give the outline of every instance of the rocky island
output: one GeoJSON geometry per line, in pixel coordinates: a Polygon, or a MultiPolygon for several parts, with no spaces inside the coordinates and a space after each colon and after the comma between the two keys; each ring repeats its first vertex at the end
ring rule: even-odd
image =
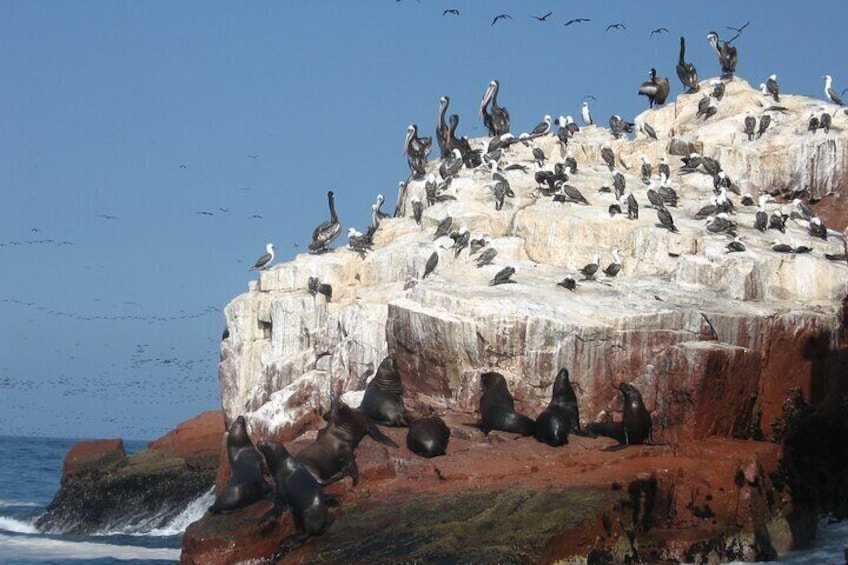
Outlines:
{"type": "MultiPolygon", "coordinates": [[[[839,110],[828,133],[808,130],[808,116],[836,109],[804,96],[782,95],[780,107],[741,79],[731,79],[713,115],[699,115],[701,93],[685,94],[637,117],[636,139],[614,138],[606,127],[582,127],[564,146],[553,133],[509,146],[497,167],[514,193],[497,210],[490,167],[464,168],[424,211],[419,225],[413,217],[413,199],[427,203],[426,177],[411,180],[399,195],[400,216],[381,220],[365,256],[342,247],[271,267],[228,305],[219,373],[226,422],[245,416],[254,440],[273,437],[295,454],[313,439],[336,389],[350,406],[358,406],[366,381],[386,355],[395,359],[410,410],[441,415],[452,431],[446,456],[423,460],[405,447],[405,428],[382,428],[401,448],[393,449],[367,439],[355,450],[361,478],[355,487],[347,480],[327,488],[341,499],[327,531],[299,546],[287,541],[295,528],[289,516],[276,528],[259,527],[259,519],[272,503],[261,502],[230,515],[207,515],[186,530],[183,563],[547,562],[586,563],[764,560],[809,542],[818,512],[846,513],[848,502],[845,489],[846,373],[845,299],[848,294],[848,264],[842,259],[848,182],[848,118],[839,110]],[[653,444],[603,452],[614,440],[576,437],[559,449],[498,431],[485,436],[477,427],[481,372],[502,372],[521,412],[535,417],[548,403],[555,374],[567,367],[577,388],[582,423],[620,418],[621,400],[615,385],[628,382],[640,390],[653,417],[653,444]],[[754,229],[758,207],[732,194],[731,229],[716,230],[694,216],[718,193],[716,175],[680,161],[694,153],[718,161],[727,183],[755,201],[768,195],[763,211],[783,217],[785,231],[754,229]],[[567,180],[590,204],[553,198],[533,179],[534,144],[552,164],[573,156],[578,165],[567,180]],[[657,180],[642,180],[642,158],[655,166],[666,157],[678,206],[668,206],[676,231],[666,229],[648,195],[657,180]],[[491,265],[478,268],[469,251],[433,234],[445,217],[453,217],[451,233],[465,229],[498,251],[491,265]],[[639,206],[638,219],[614,213],[613,172],[620,173],[639,206]],[[603,269],[615,248],[620,251],[621,272],[584,281],[580,270],[598,254],[603,269]],[[810,204],[830,231],[816,238],[794,199],[810,204]],[[758,139],[745,133],[745,115],[770,116],[771,125],[758,139]],[[495,273],[513,266],[512,284],[491,285],[495,273]],[[309,291],[310,277],[332,287],[331,297],[309,291]],[[729,253],[730,231],[740,235],[745,251],[729,253]],[[428,278],[421,277],[435,249],[439,261],[428,278]],[[556,284],[568,275],[576,282],[573,291],[556,284]],[[608,166],[601,153],[611,147],[615,160],[608,166]],[[658,134],[655,140],[641,133],[647,124],[658,134]],[[791,253],[776,252],[776,242],[787,245],[791,253]]],[[[440,160],[428,161],[426,172],[438,174],[440,160]]],[[[488,138],[470,142],[484,148],[488,138]]]]}

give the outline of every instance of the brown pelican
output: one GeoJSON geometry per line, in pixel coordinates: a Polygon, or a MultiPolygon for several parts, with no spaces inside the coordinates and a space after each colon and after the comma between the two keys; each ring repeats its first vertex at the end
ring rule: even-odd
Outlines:
{"type": "Polygon", "coordinates": [[[711,31],[707,36],[708,41],[712,46],[718,56],[722,71],[724,77],[731,77],[735,71],[738,60],[738,50],[730,44],[732,40],[726,41],[720,41],[717,32],[711,31]]]}
{"type": "Polygon", "coordinates": [[[832,87],[832,78],[829,74],[821,77],[825,79],[825,84],[824,91],[828,99],[839,106],[843,106],[843,103],[840,97],[832,87]]]}
{"type": "Polygon", "coordinates": [[[275,257],[274,247],[272,243],[268,243],[266,246],[266,253],[257,259],[253,267],[250,268],[249,271],[264,270],[270,267],[275,257]]]}
{"type": "Polygon", "coordinates": [[[329,246],[338,236],[341,230],[341,225],[338,219],[335,208],[334,195],[333,191],[328,191],[327,195],[331,218],[330,220],[324,222],[314,229],[312,236],[312,241],[309,246],[310,253],[320,253],[328,250],[329,246]]]}
{"type": "Polygon", "coordinates": [[[497,97],[499,90],[499,82],[496,80],[492,80],[487,88],[481,103],[481,117],[483,117],[483,110],[491,100],[491,117],[495,135],[501,135],[510,132],[510,118],[508,110],[504,107],[498,105],[497,101],[497,97]]]}
{"type": "Polygon", "coordinates": [[[676,67],[677,75],[684,86],[689,90],[685,91],[690,94],[699,90],[699,84],[697,71],[693,63],[687,63],[685,60],[685,39],[681,35],[680,40],[680,46],[679,59],[676,67]]]}
{"type": "Polygon", "coordinates": [[[445,115],[450,103],[450,98],[447,96],[443,96],[440,100],[439,110],[437,116],[437,124],[435,132],[435,136],[440,149],[440,154],[443,159],[450,154],[450,148],[447,143],[448,135],[448,126],[445,121],[445,115]]]}
{"type": "Polygon", "coordinates": [[[649,80],[642,83],[637,94],[647,96],[649,100],[649,108],[653,108],[654,104],[662,106],[665,102],[670,90],[668,78],[656,79],[656,69],[651,67],[649,74],[649,80]]]}

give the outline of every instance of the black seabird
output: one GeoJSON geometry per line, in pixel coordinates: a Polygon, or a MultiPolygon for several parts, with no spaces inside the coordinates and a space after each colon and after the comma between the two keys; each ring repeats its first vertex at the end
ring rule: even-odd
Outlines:
{"type": "Polygon", "coordinates": [[[469,245],[470,246],[469,253],[470,256],[475,254],[488,245],[488,241],[486,237],[475,238],[470,240],[469,245]]]}
{"type": "Polygon", "coordinates": [[[573,292],[576,288],[577,284],[575,279],[570,276],[566,276],[563,280],[556,284],[562,287],[567,289],[573,292]]]}
{"type": "Polygon", "coordinates": [[[623,133],[627,129],[626,122],[623,121],[620,115],[612,115],[609,120],[610,131],[615,139],[620,139],[623,133]]]}
{"type": "Polygon", "coordinates": [[[615,172],[612,177],[615,194],[618,199],[623,195],[626,188],[626,184],[625,177],[619,172],[615,172]]]}
{"type": "Polygon", "coordinates": [[[670,167],[666,156],[662,156],[660,161],[660,165],[658,167],[658,172],[661,177],[665,177],[666,179],[670,178],[670,167]]]}
{"type": "Polygon", "coordinates": [[[613,249],[612,252],[613,262],[608,265],[603,271],[606,276],[611,277],[615,277],[620,271],[622,267],[622,264],[618,254],[619,249],[613,249]]]}
{"type": "Polygon", "coordinates": [[[502,284],[510,283],[514,283],[517,281],[511,280],[512,275],[516,272],[516,269],[512,267],[505,267],[495,275],[493,279],[489,283],[490,286],[494,286],[502,284]]]}
{"type": "Polygon", "coordinates": [[[748,141],[752,141],[754,137],[755,133],[756,125],[756,119],[750,112],[745,115],[744,121],[744,131],[747,135],[748,141]]]}
{"type": "Polygon", "coordinates": [[[613,203],[608,206],[608,211],[611,217],[617,215],[615,214],[619,214],[623,213],[621,207],[619,203],[613,203]]]}
{"type": "Polygon", "coordinates": [[[545,14],[541,16],[536,16],[534,15],[530,16],[541,22],[546,22],[548,17],[552,16],[552,14],[551,10],[545,14]]]}
{"type": "Polygon", "coordinates": [[[758,139],[763,135],[768,128],[771,122],[771,116],[768,114],[763,114],[760,118],[757,134],[758,139]]]}
{"type": "Polygon", "coordinates": [[[445,120],[445,115],[450,103],[450,98],[447,96],[443,96],[440,100],[439,109],[437,115],[437,124],[435,134],[436,139],[440,149],[440,156],[443,158],[448,156],[452,147],[449,147],[447,140],[448,140],[448,126],[445,120]]]}
{"type": "Polygon", "coordinates": [[[675,190],[669,186],[663,184],[658,187],[657,191],[663,203],[669,206],[673,207],[677,207],[678,201],[678,196],[675,190]]]}
{"type": "Polygon", "coordinates": [[[777,239],[773,241],[772,247],[773,251],[781,253],[794,253],[794,248],[787,244],[782,243],[777,239]]]}
{"type": "Polygon", "coordinates": [[[657,216],[661,226],[667,229],[672,232],[679,232],[675,225],[671,214],[665,207],[661,207],[657,209],[657,216]]]}
{"type": "Polygon", "coordinates": [[[600,257],[599,253],[595,253],[591,262],[585,265],[580,271],[586,280],[592,280],[599,268],[599,263],[600,257]]]}
{"type": "Polygon", "coordinates": [[[449,14],[458,16],[459,14],[459,10],[457,9],[445,9],[442,15],[444,16],[449,14]]]}
{"type": "Polygon", "coordinates": [[[530,133],[531,136],[542,136],[547,134],[550,132],[552,121],[552,117],[549,115],[545,115],[543,121],[536,125],[534,129],[530,133]]]}
{"type": "Polygon", "coordinates": [[[699,87],[699,84],[697,71],[693,63],[687,63],[685,60],[685,39],[681,35],[680,40],[680,44],[679,59],[676,67],[676,71],[679,78],[684,87],[688,89],[685,93],[692,93],[698,91],[699,87]]]}
{"type": "Polygon", "coordinates": [[[592,20],[588,18],[574,18],[569,20],[564,23],[564,26],[568,26],[573,24],[578,23],[590,22],[592,20]]]}
{"type": "Polygon", "coordinates": [[[274,245],[271,243],[266,244],[266,253],[257,259],[254,265],[248,270],[251,271],[264,270],[270,267],[275,257],[274,245]]]}
{"type": "Polygon", "coordinates": [[[659,139],[658,138],[656,132],[650,124],[644,123],[639,127],[647,136],[655,140],[659,139]]]}
{"type": "Polygon", "coordinates": [[[334,195],[333,191],[328,191],[327,195],[331,219],[322,223],[313,231],[312,240],[308,248],[311,253],[320,253],[328,250],[330,244],[337,238],[341,231],[341,226],[336,213],[334,195]]]}
{"type": "Polygon", "coordinates": [[[610,145],[605,144],[601,150],[601,154],[602,158],[607,165],[610,171],[613,171],[614,167],[615,157],[614,153],[610,145]]]}
{"type": "Polygon", "coordinates": [[[785,235],[785,224],[788,216],[784,215],[780,210],[776,210],[770,215],[769,220],[769,229],[776,229],[785,235]]]}
{"type": "Polygon", "coordinates": [[[607,26],[606,31],[609,31],[613,29],[618,30],[622,29],[626,31],[626,26],[622,23],[615,23],[607,26]]]}
{"type": "Polygon", "coordinates": [[[627,206],[628,215],[628,219],[633,220],[638,219],[639,215],[639,209],[638,204],[633,194],[629,193],[626,198],[625,202],[627,206]]]}
{"type": "Polygon", "coordinates": [[[776,75],[772,74],[767,80],[766,85],[766,89],[768,93],[772,96],[775,102],[779,102],[779,84],[778,86],[776,75]]]}
{"type": "Polygon", "coordinates": [[[652,166],[648,160],[647,156],[643,154],[641,157],[641,166],[642,182],[645,184],[650,184],[651,180],[652,172],[652,166]]]}
{"type": "Polygon", "coordinates": [[[363,259],[366,253],[372,249],[372,243],[370,239],[351,226],[348,231],[348,248],[358,253],[363,259]]]}
{"type": "Polygon", "coordinates": [[[765,210],[765,200],[768,198],[765,196],[761,196],[759,202],[759,206],[757,211],[755,214],[755,219],[754,228],[764,233],[768,228],[768,215],[765,210]]]}
{"type": "Polygon", "coordinates": [[[826,227],[818,217],[814,217],[810,219],[808,226],[808,233],[813,236],[825,240],[827,239],[828,232],[826,227]]]}
{"type": "Polygon", "coordinates": [[[452,156],[444,159],[439,168],[439,173],[442,179],[446,180],[457,175],[461,169],[463,165],[462,155],[459,149],[452,149],[452,156]]]}
{"type": "Polygon", "coordinates": [[[647,96],[649,100],[649,109],[656,105],[664,105],[670,90],[668,78],[656,79],[656,68],[651,68],[649,72],[649,80],[642,83],[638,91],[639,95],[647,96]]]}
{"type": "Polygon", "coordinates": [[[829,74],[824,76],[825,81],[824,92],[828,99],[839,106],[843,106],[843,103],[840,97],[832,87],[832,78],[829,74]]]}
{"type": "Polygon", "coordinates": [[[819,127],[820,123],[819,118],[812,114],[811,114],[808,121],[808,130],[814,133],[819,127]]]}
{"type": "Polygon", "coordinates": [[[696,118],[700,117],[705,115],[711,103],[711,97],[705,92],[698,104],[698,108],[696,114],[696,118]]]}
{"type": "Polygon", "coordinates": [[[793,252],[796,254],[802,254],[811,253],[812,251],[812,247],[801,244],[794,247],[793,252]]]}
{"type": "Polygon", "coordinates": [[[454,239],[454,243],[452,247],[456,258],[469,244],[470,238],[470,233],[467,227],[463,226],[459,231],[454,239]]]}
{"type": "Polygon", "coordinates": [[[736,227],[735,223],[729,220],[726,213],[721,213],[707,219],[706,228],[710,233],[718,234],[727,232],[733,234],[736,227]]]}
{"type": "Polygon", "coordinates": [[[510,132],[510,118],[508,110],[504,107],[498,105],[497,100],[499,89],[499,82],[496,80],[492,80],[487,88],[481,103],[481,118],[483,115],[482,110],[491,100],[491,114],[495,135],[501,135],[510,132]]]}
{"type": "Polygon", "coordinates": [[[576,187],[565,183],[562,183],[560,186],[562,193],[566,196],[569,201],[585,205],[589,205],[590,204],[576,187]]]}
{"type": "Polygon", "coordinates": [[[727,253],[738,252],[742,252],[746,251],[746,248],[740,237],[736,236],[733,241],[729,242],[726,246],[727,250],[727,253]]]}
{"type": "Polygon", "coordinates": [[[490,27],[495,25],[499,20],[512,19],[512,18],[513,17],[506,13],[503,13],[496,15],[492,21],[491,25],[490,27]]]}
{"type": "Polygon", "coordinates": [[[426,263],[424,272],[422,276],[422,281],[428,275],[433,272],[438,264],[439,260],[439,253],[438,251],[440,246],[438,244],[434,244],[434,250],[428,259],[426,263]]]}
{"type": "Polygon", "coordinates": [[[718,212],[717,197],[712,195],[710,198],[710,204],[704,206],[695,213],[694,219],[701,220],[706,218],[718,212]]]}
{"type": "Polygon", "coordinates": [[[818,127],[824,130],[825,134],[829,133],[832,121],[831,115],[827,112],[823,112],[820,117],[818,121],[818,127]]]}
{"type": "Polygon", "coordinates": [[[712,89],[710,95],[718,101],[722,101],[726,89],[725,85],[721,80],[713,79],[710,83],[713,88],[712,89]]]}
{"type": "Polygon", "coordinates": [[[416,223],[420,226],[423,212],[423,205],[421,201],[418,197],[412,197],[411,202],[413,213],[413,217],[416,223]]]}
{"type": "Polygon", "coordinates": [[[490,247],[481,253],[481,255],[476,259],[478,268],[488,265],[492,264],[493,259],[497,256],[497,249],[490,247]]]}
{"type": "Polygon", "coordinates": [[[816,217],[815,211],[805,202],[798,198],[795,198],[792,202],[794,208],[800,215],[803,219],[809,221],[816,217]]]}
{"type": "Polygon", "coordinates": [[[441,237],[448,235],[450,232],[453,221],[453,219],[451,216],[447,216],[440,222],[434,234],[434,241],[441,237]]]}
{"type": "Polygon", "coordinates": [[[732,76],[735,70],[738,60],[738,50],[730,44],[732,40],[721,42],[716,31],[712,31],[706,36],[709,42],[717,54],[722,70],[723,76],[728,77],[732,76]]]}
{"type": "Polygon", "coordinates": [[[647,189],[647,197],[650,203],[652,208],[658,209],[664,207],[663,203],[657,192],[652,188],[647,189]]]}

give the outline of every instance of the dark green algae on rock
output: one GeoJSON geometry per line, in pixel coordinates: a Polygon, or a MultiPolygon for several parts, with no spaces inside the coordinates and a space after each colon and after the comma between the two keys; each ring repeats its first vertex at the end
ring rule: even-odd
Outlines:
{"type": "Polygon", "coordinates": [[[372,499],[344,505],[342,510],[335,513],[331,527],[321,537],[293,551],[284,543],[277,552],[278,563],[422,563],[460,564],[473,563],[537,563],[541,561],[545,546],[558,536],[587,522],[595,522],[599,514],[622,500],[622,494],[596,488],[531,490],[519,486],[508,490],[473,490],[451,496],[418,494],[403,496],[395,494],[382,500],[372,499]]]}

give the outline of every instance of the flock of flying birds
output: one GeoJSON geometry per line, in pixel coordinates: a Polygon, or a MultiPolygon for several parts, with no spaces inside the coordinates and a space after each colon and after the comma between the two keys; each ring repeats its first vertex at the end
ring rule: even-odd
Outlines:
{"type": "MultiPolygon", "coordinates": [[[[374,235],[382,220],[388,217],[406,216],[407,189],[411,181],[424,181],[424,198],[409,198],[413,219],[420,225],[424,207],[457,198],[446,191],[464,168],[482,172],[490,178],[485,185],[495,197],[495,211],[501,210],[506,199],[515,196],[506,173],[517,171],[529,175],[529,167],[519,163],[506,165],[504,157],[513,144],[521,143],[528,147],[538,138],[554,134],[561,144],[565,158],[546,167],[548,158],[538,146],[531,147],[535,162],[534,177],[539,195],[557,202],[591,205],[580,190],[567,182],[578,173],[578,164],[568,142],[581,130],[571,116],[561,116],[555,121],[549,114],[527,134],[512,135],[509,110],[498,103],[499,82],[493,79],[487,87],[480,104],[479,113],[488,134],[483,147],[473,148],[467,136],[456,137],[459,115],[453,114],[444,121],[451,100],[446,96],[440,100],[435,134],[441,160],[437,174],[428,171],[428,158],[433,148],[432,137],[419,137],[417,125],[409,125],[403,148],[411,173],[410,178],[399,186],[398,203],[393,215],[382,211],[383,196],[379,194],[372,208],[371,224],[365,234],[349,227],[347,247],[363,256],[372,248],[374,235]]],[[[744,195],[715,158],[694,153],[682,158],[681,174],[701,173],[712,177],[714,191],[709,203],[695,213],[694,219],[706,220],[706,230],[712,234],[726,234],[733,238],[726,246],[728,253],[746,251],[737,223],[732,218],[735,208],[730,192],[740,196],[742,206],[758,205],[753,228],[764,233],[773,229],[785,235],[787,219],[794,218],[813,237],[823,239],[843,235],[828,229],[807,203],[795,198],[790,212],[781,206],[768,213],[765,205],[776,200],[768,195],[761,195],[757,202],[749,193],[744,195]]],[[[723,77],[712,81],[697,104],[696,119],[707,120],[716,113],[728,81],[733,80],[739,52],[732,43],[749,24],[745,23],[731,39],[722,41],[714,30],[706,37],[718,59],[723,77]]],[[[657,166],[658,180],[653,179],[653,166],[644,155],[641,164],[642,181],[647,187],[648,206],[655,210],[659,227],[678,232],[670,208],[677,208],[678,196],[671,184],[671,170],[666,156],[657,166]]],[[[447,216],[439,223],[433,237],[436,242],[447,235],[454,241],[450,247],[456,257],[467,248],[479,267],[491,264],[497,253],[486,237],[472,238],[468,229],[447,216]]],[[[625,176],[615,168],[616,156],[611,146],[606,143],[600,154],[612,176],[612,187],[602,186],[599,192],[614,193],[615,199],[608,209],[610,215],[623,214],[635,221],[639,216],[639,204],[632,191],[627,191],[625,176]]],[[[749,140],[763,136],[772,121],[769,112],[788,112],[788,108],[780,106],[780,91],[776,75],[771,75],[760,87],[764,95],[773,99],[774,104],[766,109],[759,121],[748,112],[742,126],[749,140]]],[[[315,228],[309,248],[310,253],[325,253],[341,232],[341,225],[335,211],[334,195],[331,190],[328,194],[330,218],[315,228]]],[[[670,92],[669,79],[657,77],[656,69],[651,68],[648,79],[638,88],[638,94],[648,97],[649,108],[664,105],[670,92]]],[[[702,89],[695,66],[685,60],[685,40],[682,36],[676,72],[687,94],[697,92],[702,89]]],[[[584,280],[593,280],[600,271],[608,277],[615,277],[622,267],[619,249],[613,249],[611,263],[602,270],[598,253],[579,271],[584,280]]],[[[833,117],[829,111],[809,115],[808,130],[830,132],[833,117]]],[[[610,133],[617,139],[634,132],[636,125],[615,115],[609,119],[610,133]]],[[[811,244],[790,245],[774,239],[772,250],[779,253],[811,253],[811,244]]],[[[841,96],[832,88],[832,77],[826,74],[824,90],[827,100],[837,107],[833,115],[843,106],[841,96]]],[[[436,243],[422,273],[422,280],[436,269],[443,244],[436,243]]],[[[506,266],[491,279],[490,285],[511,283],[516,269],[506,266]]],[[[267,269],[274,261],[274,247],[269,242],[266,254],[259,258],[251,270],[267,269]]],[[[584,97],[580,115],[585,126],[595,125],[588,102],[584,97]]],[[[574,277],[568,276],[558,284],[573,291],[578,284],[574,277]]],[[[638,127],[647,136],[657,140],[657,134],[647,122],[638,127]]],[[[830,260],[846,260],[846,253],[824,254],[830,260]]],[[[511,18],[508,14],[499,14],[492,23],[511,18]]],[[[458,15],[458,10],[445,10],[444,15],[458,15]]],[[[551,12],[535,18],[546,22],[551,12]]],[[[314,295],[318,280],[309,285],[314,295]]],[[[571,19],[566,25],[580,22],[571,19]]]]}

